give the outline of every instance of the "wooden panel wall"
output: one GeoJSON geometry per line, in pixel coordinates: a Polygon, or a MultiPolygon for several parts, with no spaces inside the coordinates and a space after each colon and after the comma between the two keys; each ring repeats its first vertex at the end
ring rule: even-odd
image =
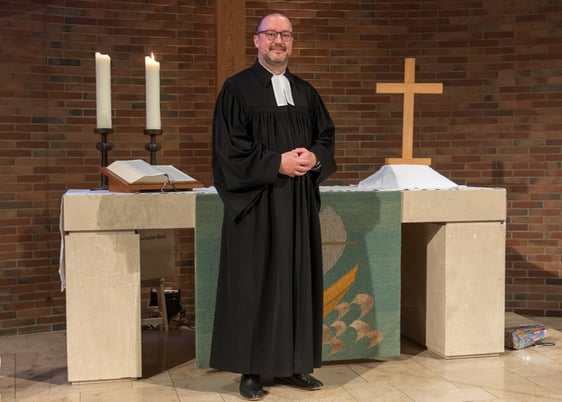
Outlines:
{"type": "Polygon", "coordinates": [[[246,39],[245,26],[245,0],[217,0],[216,5],[216,26],[217,44],[216,48],[217,64],[217,73],[216,88],[218,94],[225,79],[229,76],[241,70],[245,65],[245,43],[246,39]]]}

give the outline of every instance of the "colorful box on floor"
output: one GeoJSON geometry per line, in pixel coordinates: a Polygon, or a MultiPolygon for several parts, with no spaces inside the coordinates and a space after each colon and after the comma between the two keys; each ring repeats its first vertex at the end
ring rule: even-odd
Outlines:
{"type": "Polygon", "coordinates": [[[547,334],[547,330],[544,326],[537,324],[530,324],[521,326],[506,328],[505,333],[505,347],[513,349],[521,349],[533,345],[537,342],[546,338],[547,334]]]}

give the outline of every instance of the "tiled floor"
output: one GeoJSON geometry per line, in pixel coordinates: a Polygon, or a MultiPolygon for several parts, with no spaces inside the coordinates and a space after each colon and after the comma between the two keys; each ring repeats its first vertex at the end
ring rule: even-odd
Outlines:
{"type": "MultiPolygon", "coordinates": [[[[283,386],[268,387],[269,391],[266,401],[447,401],[562,401],[562,343],[562,319],[525,318],[512,314],[506,314],[506,325],[518,325],[530,322],[540,322],[548,327],[549,340],[556,342],[555,346],[532,347],[517,351],[508,351],[497,357],[444,360],[425,350],[404,342],[401,356],[382,360],[358,363],[325,365],[314,374],[326,383],[324,389],[311,392],[297,390],[283,386]]],[[[192,345],[193,334],[184,329],[169,333],[167,345],[169,353],[163,359],[157,354],[163,343],[157,340],[160,334],[154,331],[143,339],[143,379],[71,385],[67,383],[65,332],[0,338],[0,402],[15,401],[127,402],[132,401],[160,402],[189,401],[238,401],[238,375],[194,368],[192,345]]]]}

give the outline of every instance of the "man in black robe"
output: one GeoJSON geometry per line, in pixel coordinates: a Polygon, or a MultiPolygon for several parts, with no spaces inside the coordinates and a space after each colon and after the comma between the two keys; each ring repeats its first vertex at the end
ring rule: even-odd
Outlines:
{"type": "Polygon", "coordinates": [[[319,183],[335,172],[333,122],[318,93],[309,83],[290,73],[287,67],[293,44],[292,24],[285,14],[275,13],[263,17],[253,38],[259,57],[253,66],[227,79],[217,99],[213,127],[213,166],[214,182],[224,206],[220,263],[210,364],[215,369],[241,373],[240,394],[247,399],[256,400],[264,397],[260,375],[273,377],[276,382],[311,390],[320,388],[323,384],[310,374],[321,365],[322,343],[323,282],[321,236],[319,216],[320,202],[319,183]]]}

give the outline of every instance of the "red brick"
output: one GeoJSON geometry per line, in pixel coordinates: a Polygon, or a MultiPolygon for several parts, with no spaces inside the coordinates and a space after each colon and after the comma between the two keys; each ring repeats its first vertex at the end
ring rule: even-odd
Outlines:
{"type": "MultiPolygon", "coordinates": [[[[460,184],[505,187],[508,193],[508,210],[506,260],[507,280],[517,280],[505,303],[508,310],[539,315],[562,315],[559,304],[546,303],[531,287],[538,276],[558,277],[562,244],[560,181],[562,167],[560,107],[562,103],[558,62],[562,56],[559,39],[562,34],[559,5],[546,3],[521,2],[513,9],[510,2],[477,2],[461,8],[449,2],[343,1],[325,0],[304,5],[300,2],[251,1],[246,3],[247,63],[254,61],[256,53],[249,38],[265,9],[281,8],[294,18],[296,37],[291,69],[317,86],[337,126],[336,160],[340,169],[326,184],[350,185],[370,175],[384,163],[384,157],[400,155],[402,120],[402,96],[374,94],[375,83],[403,81],[404,57],[416,57],[418,82],[444,82],[444,94],[415,96],[415,155],[431,157],[436,170],[460,184]]],[[[163,139],[160,160],[183,169],[208,185],[212,185],[210,135],[215,97],[214,6],[183,6],[164,0],[151,2],[150,7],[138,8],[134,2],[68,0],[30,8],[18,0],[3,1],[1,11],[9,16],[0,30],[0,39],[11,51],[0,65],[5,79],[0,86],[0,159],[2,191],[0,198],[0,275],[0,291],[32,305],[21,307],[31,322],[0,316],[0,335],[65,328],[60,314],[43,310],[52,288],[57,289],[58,219],[60,198],[67,188],[93,188],[99,184],[99,154],[96,148],[94,51],[112,55],[113,143],[110,159],[146,157],[144,130],[144,56],[153,51],[161,62],[163,139]],[[29,286],[12,284],[9,280],[24,274],[29,286]]],[[[172,284],[181,288],[189,316],[193,316],[193,234],[181,239],[183,251],[172,284]]],[[[554,287],[544,287],[546,297],[554,296],[554,287]]]]}

